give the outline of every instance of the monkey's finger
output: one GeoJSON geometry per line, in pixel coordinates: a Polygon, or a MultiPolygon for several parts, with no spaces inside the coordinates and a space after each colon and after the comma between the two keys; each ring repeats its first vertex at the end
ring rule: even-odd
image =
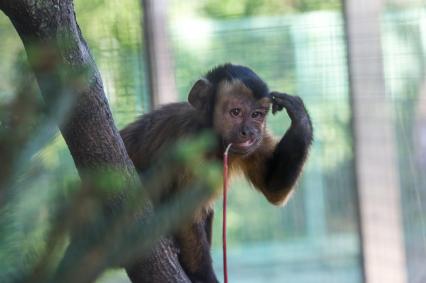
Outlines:
{"type": "Polygon", "coordinates": [[[285,93],[273,92],[271,94],[273,102],[277,103],[278,104],[282,105],[291,100],[292,98],[292,96],[288,94],[285,93]]]}
{"type": "MultiPolygon", "coordinates": [[[[306,110],[303,102],[301,98],[297,96],[292,96],[285,93],[273,92],[271,94],[274,104],[278,104],[281,109],[286,108],[288,114],[292,120],[295,119],[299,116],[304,116],[302,115],[306,113],[306,110]]],[[[273,107],[273,112],[274,110],[274,105],[273,107]]]]}
{"type": "Polygon", "coordinates": [[[283,108],[283,106],[273,102],[272,107],[272,113],[275,114],[277,112],[282,110],[283,108]]]}
{"type": "Polygon", "coordinates": [[[280,93],[276,92],[272,92],[271,94],[272,102],[272,113],[274,114],[279,111],[281,111],[284,107],[282,99],[280,96],[280,93]]]}
{"type": "Polygon", "coordinates": [[[272,99],[274,104],[276,104],[280,106],[283,106],[288,105],[291,99],[291,96],[287,94],[283,93],[273,92],[272,94],[271,92],[272,99]]]}
{"type": "Polygon", "coordinates": [[[273,102],[273,111],[275,107],[275,112],[278,111],[282,110],[284,108],[288,109],[286,110],[293,108],[293,97],[287,94],[283,93],[273,92],[271,94],[273,102]]]}

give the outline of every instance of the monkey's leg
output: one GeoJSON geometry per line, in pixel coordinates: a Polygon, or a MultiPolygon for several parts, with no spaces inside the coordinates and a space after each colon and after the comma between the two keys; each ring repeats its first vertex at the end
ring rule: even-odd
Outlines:
{"type": "Polygon", "coordinates": [[[181,231],[177,234],[176,238],[180,248],[179,260],[186,273],[193,283],[219,283],[214,272],[210,252],[210,243],[207,234],[206,224],[208,217],[199,223],[192,223],[181,229],[181,231]]]}

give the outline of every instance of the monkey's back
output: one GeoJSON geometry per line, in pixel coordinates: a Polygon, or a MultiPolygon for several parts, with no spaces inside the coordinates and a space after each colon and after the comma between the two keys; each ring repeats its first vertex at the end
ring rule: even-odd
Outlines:
{"type": "Polygon", "coordinates": [[[202,119],[200,113],[188,103],[179,103],[167,104],[158,109],[143,115],[120,131],[121,136],[123,140],[130,158],[133,162],[139,172],[145,171],[159,155],[162,152],[181,138],[196,134],[206,128],[206,122],[202,119]]]}

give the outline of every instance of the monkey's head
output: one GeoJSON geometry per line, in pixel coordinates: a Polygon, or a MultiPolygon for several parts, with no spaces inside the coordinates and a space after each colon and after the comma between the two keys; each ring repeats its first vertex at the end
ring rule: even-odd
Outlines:
{"type": "Polygon", "coordinates": [[[212,128],[220,137],[224,146],[232,142],[231,152],[235,154],[248,155],[254,152],[261,143],[265,131],[266,117],[270,107],[271,99],[267,85],[250,69],[246,67],[229,64],[225,64],[214,69],[209,72],[201,79],[196,82],[190,92],[188,99],[191,105],[203,113],[211,123],[212,128]]]}

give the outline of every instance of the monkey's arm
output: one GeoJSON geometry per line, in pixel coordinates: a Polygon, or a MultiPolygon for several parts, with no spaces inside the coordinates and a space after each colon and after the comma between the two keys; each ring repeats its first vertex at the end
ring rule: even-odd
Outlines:
{"type": "Polygon", "coordinates": [[[302,101],[299,97],[276,92],[272,93],[273,101],[273,113],[285,108],[291,120],[291,125],[282,138],[278,143],[273,140],[271,136],[265,135],[263,143],[261,147],[246,164],[245,169],[245,173],[253,184],[264,194],[271,203],[276,204],[280,204],[284,202],[290,194],[295,183],[300,174],[313,138],[313,133],[311,121],[302,101]]]}

